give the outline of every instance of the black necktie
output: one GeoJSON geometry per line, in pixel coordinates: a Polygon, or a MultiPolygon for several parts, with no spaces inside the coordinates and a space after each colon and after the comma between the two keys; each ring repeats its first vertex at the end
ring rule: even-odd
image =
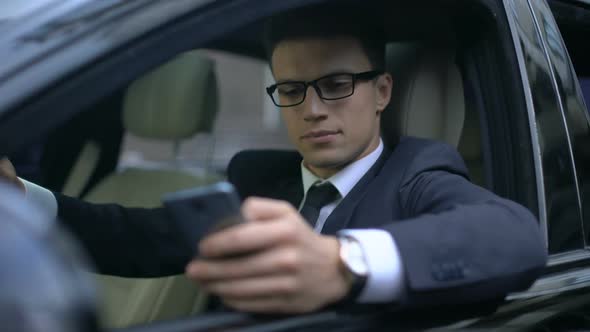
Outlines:
{"type": "Polygon", "coordinates": [[[307,220],[312,227],[316,224],[321,208],[326,205],[334,201],[338,198],[339,194],[338,190],[330,183],[326,181],[326,183],[319,185],[313,185],[308,191],[303,206],[300,211],[301,215],[307,220]]]}

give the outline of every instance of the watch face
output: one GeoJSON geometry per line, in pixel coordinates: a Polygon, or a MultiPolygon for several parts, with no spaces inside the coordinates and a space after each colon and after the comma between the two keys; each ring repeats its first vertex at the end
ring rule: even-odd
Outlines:
{"type": "Polygon", "coordinates": [[[345,248],[345,252],[342,259],[349,270],[354,274],[358,276],[366,276],[368,273],[368,267],[363,253],[362,248],[358,242],[353,240],[346,240],[345,248]]]}
{"type": "Polygon", "coordinates": [[[368,271],[368,268],[364,261],[365,260],[352,260],[350,266],[349,266],[352,272],[357,275],[363,276],[367,275],[368,271]]]}

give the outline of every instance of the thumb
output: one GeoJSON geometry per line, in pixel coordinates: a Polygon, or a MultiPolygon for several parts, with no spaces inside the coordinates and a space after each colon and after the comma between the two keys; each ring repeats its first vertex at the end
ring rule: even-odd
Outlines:
{"type": "Polygon", "coordinates": [[[20,190],[25,191],[25,187],[23,182],[17,177],[16,171],[13,165],[8,158],[2,157],[0,160],[0,180],[2,180],[13,184],[17,186],[20,190]]]}

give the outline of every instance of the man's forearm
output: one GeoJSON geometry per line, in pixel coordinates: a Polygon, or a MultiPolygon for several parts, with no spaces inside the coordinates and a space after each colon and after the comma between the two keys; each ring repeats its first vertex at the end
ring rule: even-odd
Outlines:
{"type": "Polygon", "coordinates": [[[75,236],[91,257],[100,273],[129,277],[157,277],[183,273],[185,264],[189,261],[192,254],[191,248],[185,248],[181,246],[164,210],[160,209],[139,209],[127,208],[113,204],[98,205],[56,194],[42,187],[22,179],[25,186],[27,199],[42,208],[45,213],[53,218],[59,217],[61,224],[75,236]]]}

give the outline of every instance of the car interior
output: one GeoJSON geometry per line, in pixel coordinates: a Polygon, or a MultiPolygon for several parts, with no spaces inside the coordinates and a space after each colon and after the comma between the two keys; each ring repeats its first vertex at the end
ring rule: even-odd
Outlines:
{"type": "MultiPolygon", "coordinates": [[[[173,60],[149,73],[131,84],[126,90],[122,108],[123,126],[125,131],[139,137],[158,140],[174,146],[172,158],[167,162],[162,162],[146,167],[126,167],[103,178],[84,196],[85,200],[95,203],[107,203],[116,202],[124,206],[159,207],[162,194],[192,187],[202,186],[221,180],[221,175],[203,169],[199,173],[183,167],[177,160],[178,148],[182,140],[202,133],[210,133],[218,108],[216,77],[212,60],[196,51],[181,54],[173,60]]],[[[183,276],[165,278],[134,280],[110,276],[100,276],[100,283],[107,285],[103,297],[106,302],[104,316],[110,325],[119,326],[138,321],[149,321],[159,317],[168,319],[171,308],[189,314],[201,310],[206,297],[183,276]],[[123,316],[119,313],[124,307],[128,315],[123,316]],[[142,303],[153,303],[149,308],[142,303]],[[128,323],[121,319],[132,319],[128,323]]],[[[85,182],[98,159],[96,150],[90,142],[82,151],[66,183],[65,190],[72,186],[72,181],[85,182]]],[[[77,184],[76,188],[82,188],[83,184],[77,184]]]]}
{"type": "MultiPolygon", "coordinates": [[[[227,87],[227,83],[219,79],[221,69],[216,63],[219,53],[197,50],[185,52],[138,78],[122,90],[112,95],[56,130],[49,136],[41,154],[42,178],[46,179],[45,186],[94,203],[117,203],[125,206],[154,207],[161,205],[160,198],[164,193],[211,183],[224,178],[223,170],[204,167],[188,167],[179,157],[181,141],[203,134],[215,136],[218,122],[240,120],[235,114],[239,109],[224,113],[219,111],[224,99],[241,97],[227,87]],[[122,166],[119,157],[125,152],[124,135],[158,142],[158,148],[168,144],[169,160],[148,161],[143,160],[132,166],[122,166]],[[82,129],[100,126],[101,136],[82,129]],[[77,141],[76,145],[64,146],[64,142],[77,141]],[[105,113],[113,116],[95,116],[105,113]]],[[[480,110],[465,101],[464,82],[459,61],[461,48],[458,36],[448,22],[444,22],[447,35],[389,42],[386,52],[386,68],[394,77],[393,99],[382,119],[383,138],[386,144],[394,144],[398,134],[441,140],[457,148],[465,160],[473,182],[487,186],[483,154],[480,110]]],[[[140,280],[97,275],[102,290],[101,319],[106,327],[119,327],[194,314],[206,308],[206,295],[182,276],[140,280]]],[[[246,132],[259,130],[264,127],[260,120],[265,115],[258,111],[259,121],[242,130],[246,132]]],[[[264,77],[266,63],[262,60],[255,60],[262,69],[258,74],[264,77]]],[[[272,134],[278,136],[283,134],[279,126],[272,134]]],[[[262,83],[259,97],[264,99],[262,83]]],[[[248,148],[259,148],[265,145],[252,145],[248,148]]],[[[231,55],[244,58],[248,56],[231,55]]]]}
{"type": "MultiPolygon", "coordinates": [[[[22,176],[51,189],[95,203],[113,203],[136,207],[158,207],[163,193],[209,184],[225,178],[224,169],[232,155],[240,149],[276,148],[289,149],[278,111],[267,99],[263,88],[273,82],[260,45],[262,22],[256,22],[239,31],[177,55],[81,112],[25,150],[10,157],[22,176]],[[237,84],[240,79],[249,82],[237,84]]],[[[393,146],[400,134],[443,141],[457,148],[464,159],[473,182],[489,189],[495,189],[488,122],[488,115],[476,96],[481,88],[467,73],[467,57],[476,35],[485,33],[489,13],[482,14],[481,8],[465,6],[460,10],[448,6],[425,11],[414,7],[398,8],[394,19],[385,20],[390,37],[386,50],[386,69],[392,74],[394,81],[392,100],[382,118],[382,138],[387,145],[393,146]]],[[[206,294],[182,276],[141,280],[96,275],[101,287],[101,320],[105,327],[122,327],[159,320],[181,317],[201,312],[208,307],[206,294]]]]}

